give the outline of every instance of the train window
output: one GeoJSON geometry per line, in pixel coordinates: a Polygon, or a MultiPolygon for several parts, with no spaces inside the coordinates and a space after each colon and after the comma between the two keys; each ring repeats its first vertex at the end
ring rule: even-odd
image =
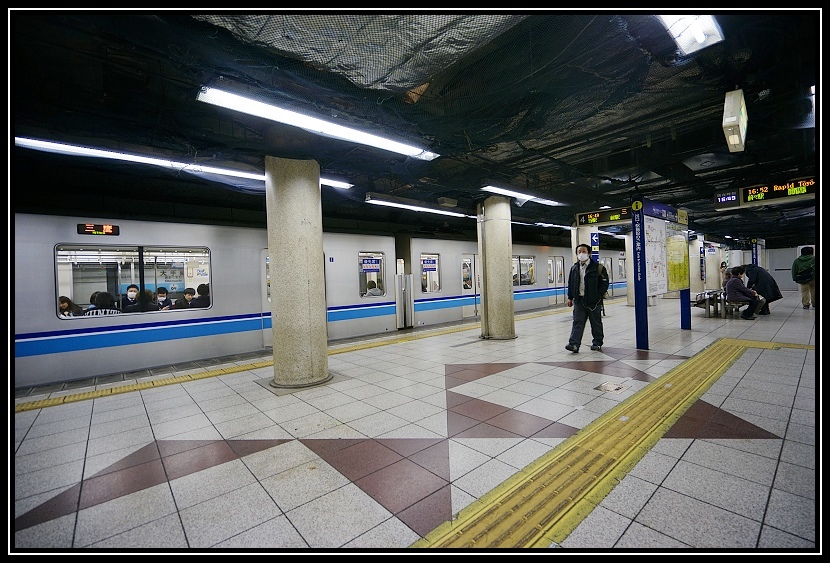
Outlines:
{"type": "Polygon", "coordinates": [[[420,258],[422,277],[422,293],[440,292],[440,263],[438,254],[431,254],[421,253],[420,258]]]}
{"type": "Polygon", "coordinates": [[[625,280],[626,278],[626,274],[625,270],[626,260],[625,258],[619,258],[618,261],[618,274],[617,278],[620,280],[625,280]]]}
{"type": "Polygon", "coordinates": [[[536,283],[535,276],[535,257],[529,256],[512,256],[513,286],[526,285],[532,285],[536,283]]]}
{"type": "Polygon", "coordinates": [[[385,260],[384,253],[380,252],[358,252],[359,282],[359,289],[361,297],[369,297],[382,296],[386,294],[386,290],[384,278],[385,266],[385,260]]]}
{"type": "Polygon", "coordinates": [[[463,289],[467,290],[473,288],[472,270],[472,258],[463,258],[462,263],[462,285],[463,289]]]}
{"type": "MultiPolygon", "coordinates": [[[[108,309],[107,301],[112,301],[111,310],[125,313],[158,311],[156,301],[157,289],[164,287],[167,291],[167,297],[181,309],[185,302],[184,288],[194,288],[203,283],[210,284],[210,253],[206,247],[172,247],[57,245],[55,251],[56,277],[57,287],[56,304],[63,295],[79,306],[82,312],[78,316],[91,316],[94,309],[108,309]],[[128,310],[128,289],[132,285],[138,287],[136,304],[128,310]],[[96,306],[95,295],[107,292],[112,299],[102,297],[103,307],[96,306]],[[147,298],[143,300],[139,297],[143,290],[147,298]]],[[[59,311],[61,305],[57,304],[58,315],[64,318],[59,311]]]]}

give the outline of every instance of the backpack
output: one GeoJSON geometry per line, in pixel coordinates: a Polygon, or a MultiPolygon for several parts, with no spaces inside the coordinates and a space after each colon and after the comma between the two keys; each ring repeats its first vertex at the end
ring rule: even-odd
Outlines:
{"type": "Polygon", "coordinates": [[[796,283],[800,284],[804,284],[808,283],[814,279],[813,270],[813,266],[809,266],[797,272],[795,278],[796,283]]]}

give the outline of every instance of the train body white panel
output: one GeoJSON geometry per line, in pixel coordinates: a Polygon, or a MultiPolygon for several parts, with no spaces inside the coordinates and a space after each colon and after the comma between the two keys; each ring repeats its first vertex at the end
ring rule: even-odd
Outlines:
{"type": "MultiPolygon", "coordinates": [[[[187,363],[204,358],[258,351],[271,346],[270,283],[303,283],[304,267],[294,272],[270,272],[267,262],[268,240],[266,229],[161,222],[15,214],[14,279],[14,387],[50,384],[187,363]],[[120,299],[129,283],[143,284],[151,292],[165,285],[178,303],[184,300],[183,289],[209,280],[211,304],[208,308],[127,313],[99,316],[59,317],[58,295],[66,295],[85,308],[89,306],[91,289],[102,289],[120,299]],[[119,236],[78,234],[84,223],[117,224],[119,236]]],[[[480,313],[479,272],[469,272],[478,267],[478,242],[402,236],[324,232],[323,245],[328,340],[338,340],[476,318],[480,313]],[[399,259],[412,280],[409,324],[401,326],[395,280],[399,259]],[[370,282],[379,287],[369,292],[370,282]]],[[[511,251],[517,276],[513,291],[516,312],[563,305],[564,281],[574,260],[572,248],[516,244],[511,251]]],[[[600,256],[609,260],[615,276],[620,252],[603,251],[600,256]]],[[[614,298],[626,294],[625,280],[616,280],[614,298]]]]}

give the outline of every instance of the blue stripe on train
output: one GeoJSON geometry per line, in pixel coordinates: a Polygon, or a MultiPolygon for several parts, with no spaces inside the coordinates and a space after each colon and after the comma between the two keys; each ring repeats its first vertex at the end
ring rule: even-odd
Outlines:
{"type": "MultiPolygon", "coordinates": [[[[102,327],[33,333],[15,335],[15,358],[135,344],[150,343],[185,338],[211,336],[266,329],[270,329],[272,325],[270,312],[255,314],[221,317],[204,320],[179,320],[112,327],[102,327]]],[[[368,305],[330,307],[327,312],[328,322],[362,319],[396,314],[395,302],[381,302],[368,305]]],[[[429,298],[418,300],[414,303],[415,312],[420,312],[474,305],[480,301],[480,295],[429,298]]],[[[514,300],[549,297],[565,294],[565,287],[518,290],[514,294],[514,300]]],[[[625,281],[613,283],[612,287],[625,287],[625,281]]]]}

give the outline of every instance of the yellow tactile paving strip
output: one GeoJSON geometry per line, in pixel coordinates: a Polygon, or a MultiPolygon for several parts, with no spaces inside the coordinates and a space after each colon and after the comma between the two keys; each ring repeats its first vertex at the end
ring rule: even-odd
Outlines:
{"type": "Polygon", "coordinates": [[[457,519],[444,523],[410,547],[419,548],[546,548],[565,539],[654,445],[688,408],[750,347],[772,349],[784,347],[814,349],[815,346],[751,341],[722,338],[606,413],[551,451],[460,512],[457,519]]]}

